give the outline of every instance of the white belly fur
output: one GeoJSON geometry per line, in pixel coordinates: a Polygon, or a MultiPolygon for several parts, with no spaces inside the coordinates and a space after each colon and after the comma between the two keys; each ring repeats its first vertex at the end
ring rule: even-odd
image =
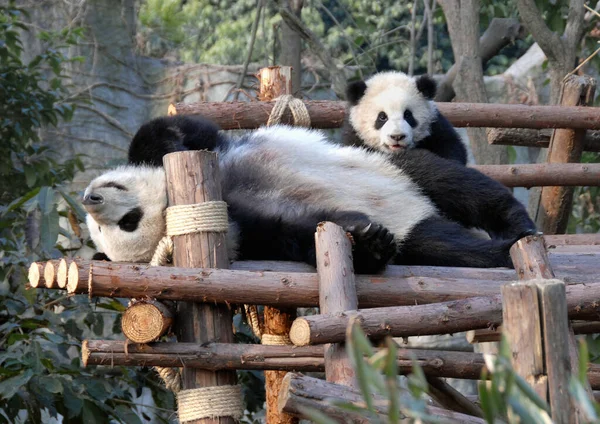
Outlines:
{"type": "MultiPolygon", "coordinates": [[[[322,132],[287,126],[277,126],[256,130],[250,137],[248,143],[234,148],[221,159],[225,162],[234,163],[241,172],[249,167],[261,166],[269,177],[266,184],[261,186],[260,192],[253,193],[257,199],[270,199],[275,204],[285,204],[287,199],[301,198],[304,202],[338,210],[364,212],[375,222],[385,226],[395,235],[397,242],[401,242],[415,225],[424,219],[437,214],[436,208],[403,171],[388,162],[385,155],[351,147],[339,146],[327,141],[322,132]]],[[[270,206],[263,204],[265,211],[270,206]]],[[[270,207],[275,211],[276,205],[270,207]]]]}

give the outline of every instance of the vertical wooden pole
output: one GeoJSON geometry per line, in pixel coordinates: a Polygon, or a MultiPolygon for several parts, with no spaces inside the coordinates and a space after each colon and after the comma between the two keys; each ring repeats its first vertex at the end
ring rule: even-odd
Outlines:
{"type": "MultiPolygon", "coordinates": [[[[318,225],[315,235],[317,266],[317,272],[319,280],[319,306],[321,314],[335,313],[358,309],[358,304],[355,281],[351,243],[343,229],[334,223],[326,222],[318,225]]],[[[326,380],[330,382],[358,388],[355,378],[354,371],[343,343],[325,344],[324,351],[326,380]]]]}
{"type": "MultiPolygon", "coordinates": [[[[545,234],[560,234],[565,233],[572,205],[574,187],[542,187],[540,205],[537,211],[536,222],[538,227],[545,234]]],[[[551,138],[547,158],[547,163],[580,163],[586,130],[560,129],[555,129],[551,138]]],[[[592,104],[594,98],[596,83],[594,79],[588,76],[570,75],[563,80],[560,104],[564,106],[587,106],[592,104]]]]}
{"type": "MultiPolygon", "coordinates": [[[[191,204],[221,200],[221,185],[217,158],[215,153],[203,151],[188,151],[168,154],[162,158],[167,177],[168,206],[191,204]]],[[[178,340],[182,342],[209,343],[207,342],[233,343],[232,322],[232,313],[227,306],[213,304],[178,302],[177,325],[178,340]]],[[[225,233],[205,232],[173,236],[174,249],[173,260],[175,267],[229,268],[225,233]]],[[[182,371],[183,389],[187,389],[225,385],[236,385],[237,379],[235,371],[219,371],[215,372],[184,367],[182,371]]],[[[235,423],[234,419],[230,417],[206,418],[194,421],[192,423],[235,423]]]]}
{"type": "MultiPolygon", "coordinates": [[[[269,101],[281,95],[292,93],[292,71],[290,66],[273,66],[260,69],[257,76],[260,82],[259,100],[264,101],[269,101]]],[[[266,420],[267,424],[296,424],[300,421],[298,418],[283,412],[279,412],[278,405],[278,398],[283,379],[287,372],[285,371],[265,371],[266,411],[266,420]]],[[[264,334],[269,335],[284,336],[288,335],[292,324],[297,315],[294,308],[279,309],[269,306],[264,306],[264,334]]]]}
{"type": "Polygon", "coordinates": [[[513,245],[510,252],[515,268],[522,283],[509,284],[502,286],[503,306],[503,331],[511,345],[515,369],[522,377],[526,378],[541,397],[549,402],[551,409],[553,422],[560,424],[574,423],[577,419],[568,390],[571,367],[569,325],[564,282],[555,279],[554,273],[548,259],[544,240],[541,235],[525,237],[513,245]]]}

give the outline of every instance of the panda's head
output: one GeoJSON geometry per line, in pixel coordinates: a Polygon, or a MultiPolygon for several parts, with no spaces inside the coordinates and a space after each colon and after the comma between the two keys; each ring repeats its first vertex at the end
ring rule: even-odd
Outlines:
{"type": "Polygon", "coordinates": [[[419,77],[410,77],[400,72],[390,71],[376,74],[365,81],[359,81],[349,84],[346,90],[346,94],[349,104],[349,122],[359,138],[367,146],[381,151],[395,153],[414,148],[418,142],[429,135],[431,123],[436,119],[437,110],[433,100],[437,87],[435,81],[430,77],[426,75],[419,77]]]}
{"type": "Polygon", "coordinates": [[[164,214],[167,204],[165,169],[157,167],[126,165],[107,172],[91,181],[84,194],[82,203],[88,213],[86,221],[91,237],[99,251],[104,252],[112,261],[133,262],[149,262],[153,255],[155,249],[165,232],[165,221],[164,214]]]}

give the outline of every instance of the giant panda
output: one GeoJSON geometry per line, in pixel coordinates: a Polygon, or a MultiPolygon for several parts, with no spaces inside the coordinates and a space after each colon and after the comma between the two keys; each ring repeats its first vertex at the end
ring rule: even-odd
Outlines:
{"type": "Polygon", "coordinates": [[[456,161],[464,165],[468,163],[468,149],[453,126],[438,110],[433,100],[437,89],[437,83],[429,76],[411,77],[401,72],[393,71],[376,73],[365,81],[361,80],[350,83],[346,88],[347,111],[342,130],[342,141],[343,145],[361,146],[391,154],[399,153],[409,149],[426,149],[444,158],[456,161]]]}
{"type": "Polygon", "coordinates": [[[535,233],[535,226],[522,206],[505,187],[475,170],[441,158],[426,150],[414,149],[393,155],[361,148],[334,144],[320,131],[283,125],[260,128],[238,137],[204,130],[207,122],[190,117],[162,117],[142,125],[129,147],[129,164],[107,172],[93,180],[86,189],[82,202],[88,212],[87,222],[96,245],[112,260],[147,262],[164,232],[164,211],[167,205],[164,170],[158,165],[163,155],[172,151],[173,146],[216,151],[220,170],[223,200],[227,202],[230,221],[228,244],[231,260],[280,260],[301,261],[316,265],[314,234],[319,221],[332,221],[345,229],[354,241],[354,269],[356,273],[378,273],[389,263],[402,264],[477,267],[512,267],[508,249],[518,238],[535,233]],[[493,238],[488,240],[477,239],[468,230],[469,225],[484,228],[493,238]],[[190,144],[183,143],[187,132],[196,126],[194,133],[208,132],[211,136],[196,139],[190,144]]]}

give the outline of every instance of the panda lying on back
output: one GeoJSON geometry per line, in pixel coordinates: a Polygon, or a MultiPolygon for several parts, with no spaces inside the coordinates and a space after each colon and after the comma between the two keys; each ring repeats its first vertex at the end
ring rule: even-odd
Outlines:
{"type": "Polygon", "coordinates": [[[130,145],[128,165],[109,172],[93,180],[85,191],[83,203],[89,213],[88,223],[94,242],[111,260],[147,262],[165,230],[163,213],[167,205],[165,176],[162,168],[143,164],[159,164],[163,155],[179,148],[212,150],[218,153],[223,199],[227,202],[230,221],[228,240],[231,260],[281,260],[302,261],[315,265],[314,232],[319,221],[332,221],[343,227],[354,239],[354,265],[356,273],[377,273],[391,260],[397,264],[435,265],[481,267],[511,266],[508,250],[517,239],[535,232],[535,227],[522,206],[506,188],[477,171],[443,159],[425,150],[416,149],[393,155],[336,145],[318,131],[282,125],[258,129],[238,138],[225,136],[206,130],[210,123],[189,117],[165,117],[153,120],[140,128],[130,145]],[[473,226],[485,229],[494,239],[483,240],[472,235],[467,228],[473,226]],[[187,131],[195,127],[194,133],[205,133],[204,137],[186,140],[187,131]]]}
{"type": "Polygon", "coordinates": [[[342,141],[344,145],[362,146],[387,153],[398,153],[408,149],[426,149],[444,158],[454,160],[464,165],[467,163],[467,150],[459,135],[450,123],[439,111],[433,101],[437,88],[436,81],[426,75],[416,78],[410,77],[401,72],[388,71],[375,74],[365,81],[360,80],[349,84],[346,91],[349,106],[342,131],[342,141]]]}

